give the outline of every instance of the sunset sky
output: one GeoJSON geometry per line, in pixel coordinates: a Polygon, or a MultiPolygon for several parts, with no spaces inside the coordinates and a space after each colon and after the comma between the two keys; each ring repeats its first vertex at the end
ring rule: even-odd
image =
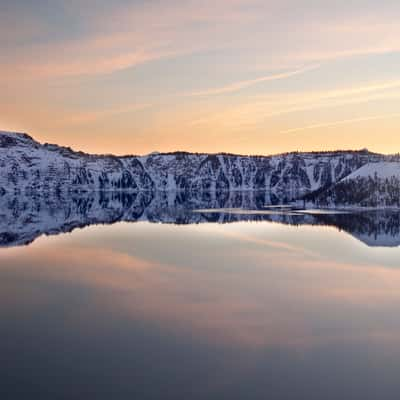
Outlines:
{"type": "Polygon", "coordinates": [[[71,0],[12,0],[0,2],[0,130],[26,131],[40,141],[55,143],[90,152],[119,154],[177,150],[266,154],[286,151],[349,148],[362,148],[389,153],[400,152],[400,2],[388,0],[318,0],[196,0],[187,1],[71,0]]]}

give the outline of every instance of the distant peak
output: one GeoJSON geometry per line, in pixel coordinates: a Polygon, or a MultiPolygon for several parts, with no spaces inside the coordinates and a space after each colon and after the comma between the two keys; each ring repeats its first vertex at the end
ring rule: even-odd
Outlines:
{"type": "Polygon", "coordinates": [[[22,139],[27,140],[34,141],[34,140],[31,136],[26,133],[20,132],[16,132],[4,131],[0,130],[0,134],[5,136],[22,139]]]}
{"type": "Polygon", "coordinates": [[[35,142],[33,138],[25,133],[15,132],[0,131],[0,147],[5,148],[17,146],[33,146],[38,143],[36,142],[35,142]]]}

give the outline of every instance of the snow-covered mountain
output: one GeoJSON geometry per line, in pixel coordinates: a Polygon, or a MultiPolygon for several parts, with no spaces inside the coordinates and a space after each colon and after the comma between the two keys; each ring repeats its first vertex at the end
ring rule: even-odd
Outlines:
{"type": "Polygon", "coordinates": [[[206,154],[179,152],[171,153],[155,153],[145,156],[133,156],[91,155],[55,145],[41,144],[25,134],[4,132],[0,132],[0,193],[41,193],[95,191],[131,191],[174,190],[187,192],[240,191],[247,190],[268,191],[275,200],[286,201],[297,198],[307,193],[329,187],[345,178],[367,164],[385,161],[384,156],[366,151],[347,151],[304,153],[290,153],[272,156],[247,156],[227,154],[206,154]]]}
{"type": "Polygon", "coordinates": [[[142,221],[185,224],[207,222],[228,223],[242,220],[267,221],[291,224],[320,224],[337,226],[370,245],[400,245],[400,228],[399,215],[395,213],[353,217],[345,216],[266,212],[265,206],[280,204],[307,196],[320,206],[338,207],[343,206],[400,206],[400,163],[396,158],[363,151],[347,151],[300,153],[290,153],[272,156],[247,156],[227,154],[206,154],[179,152],[171,153],[154,153],[144,156],[91,155],[55,145],[41,144],[26,134],[0,132],[0,246],[10,246],[29,243],[42,234],[54,234],[93,224],[113,223],[119,221],[142,221]],[[264,211],[252,213],[225,212],[220,210],[231,208],[264,211]],[[214,209],[214,212],[192,212],[197,209],[214,209]]]}

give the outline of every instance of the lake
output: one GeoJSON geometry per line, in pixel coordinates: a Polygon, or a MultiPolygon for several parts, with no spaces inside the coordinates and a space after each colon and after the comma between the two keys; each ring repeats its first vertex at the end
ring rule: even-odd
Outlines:
{"type": "Polygon", "coordinates": [[[4,196],[0,198],[0,307],[1,335],[0,393],[2,399],[131,399],[397,399],[400,388],[398,369],[400,362],[400,215],[394,211],[327,211],[280,207],[261,193],[211,194],[193,197],[180,194],[93,193],[53,197],[4,196]]]}

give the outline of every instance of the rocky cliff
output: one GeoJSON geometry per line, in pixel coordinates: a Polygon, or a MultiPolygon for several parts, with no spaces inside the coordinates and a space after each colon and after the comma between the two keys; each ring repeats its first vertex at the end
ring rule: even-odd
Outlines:
{"type": "Polygon", "coordinates": [[[55,145],[41,144],[26,134],[0,132],[0,193],[49,193],[95,191],[179,191],[184,192],[265,191],[283,201],[294,199],[310,192],[329,187],[368,163],[383,161],[384,156],[366,151],[350,151],[299,153],[290,153],[272,156],[249,156],[226,154],[203,154],[182,152],[168,153],[155,153],[144,156],[133,156],[91,155],[55,145]]]}

